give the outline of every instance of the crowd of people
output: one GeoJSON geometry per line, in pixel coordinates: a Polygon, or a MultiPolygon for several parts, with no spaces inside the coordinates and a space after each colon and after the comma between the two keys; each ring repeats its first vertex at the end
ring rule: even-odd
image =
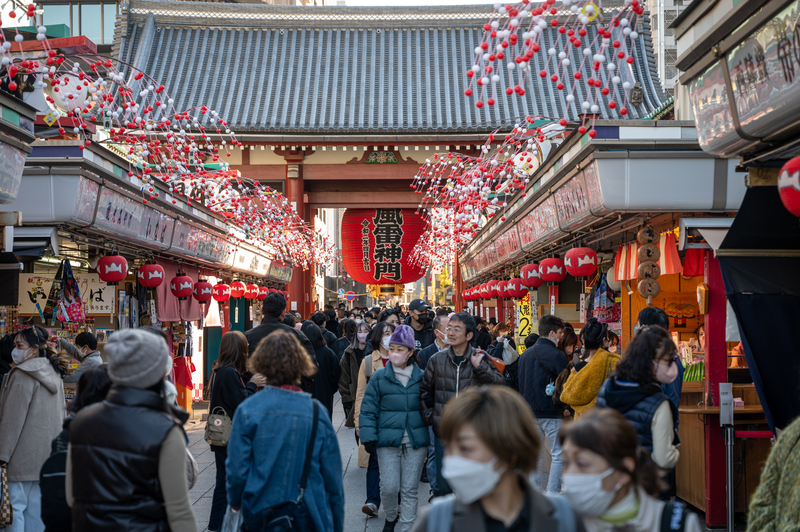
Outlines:
{"type": "MultiPolygon", "coordinates": [[[[325,309],[304,319],[287,311],[284,296],[272,292],[263,302],[263,321],[246,332],[226,332],[208,384],[211,390],[206,440],[215,456],[216,478],[208,531],[219,532],[225,519],[238,518],[246,531],[289,530],[339,532],[344,529],[344,493],[339,439],[331,421],[338,391],[346,421],[359,445],[358,465],[367,469],[362,512],[370,517],[385,516],[383,531],[615,531],[701,530],[700,519],[674,498],[672,469],[680,458],[677,410],[683,371],[663,310],[650,307],[640,313],[634,338],[618,353],[619,338],[602,323],[590,319],[577,335],[571,325],[554,316],[544,316],[519,350],[509,326],[414,300],[407,308],[325,309]],[[432,502],[426,513],[416,514],[421,496],[432,502]],[[420,480],[430,485],[430,493],[418,494],[420,480]],[[545,479],[541,462],[548,454],[550,465],[545,479]]],[[[8,531],[197,531],[197,523],[188,496],[197,473],[183,426],[188,417],[169,394],[170,347],[160,329],[147,328],[119,331],[108,340],[101,358],[94,335],[86,332],[54,349],[44,328],[33,326],[0,340],[0,466],[7,478],[14,520],[8,531]],[[63,382],[78,382],[74,400],[65,408],[63,382]],[[81,360],[79,370],[66,374],[68,360],[81,360]]],[[[793,523],[779,508],[795,504],[800,421],[795,421],[778,439],[752,504],[749,530],[778,530],[793,523]]]]}

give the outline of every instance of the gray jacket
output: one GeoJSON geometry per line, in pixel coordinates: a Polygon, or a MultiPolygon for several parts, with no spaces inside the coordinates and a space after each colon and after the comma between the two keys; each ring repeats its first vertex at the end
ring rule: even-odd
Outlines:
{"type": "Polygon", "coordinates": [[[0,391],[0,461],[8,462],[8,480],[12,482],[38,481],[41,468],[51,452],[51,442],[61,431],[65,413],[65,401],[62,380],[45,357],[37,357],[25,361],[11,370],[3,380],[3,385],[0,391]]]}
{"type": "Polygon", "coordinates": [[[80,366],[74,371],[70,373],[63,378],[63,382],[68,383],[77,383],[82,373],[87,369],[94,366],[98,366],[104,364],[99,351],[94,351],[83,357],[81,355],[79,349],[67,340],[61,339],[60,342],[60,347],[68,353],[74,359],[81,361],[80,366]]]}

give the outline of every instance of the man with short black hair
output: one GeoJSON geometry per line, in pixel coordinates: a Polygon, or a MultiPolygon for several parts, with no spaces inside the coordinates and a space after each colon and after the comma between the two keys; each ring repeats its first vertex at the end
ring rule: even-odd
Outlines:
{"type": "Polygon", "coordinates": [[[315,323],[320,329],[327,346],[330,347],[336,342],[337,336],[326,328],[326,324],[327,320],[325,314],[321,312],[315,312],[311,317],[311,321],[315,323]]]}
{"type": "MultiPolygon", "coordinates": [[[[475,321],[468,313],[457,313],[450,317],[446,330],[448,348],[433,355],[427,363],[420,388],[420,412],[426,424],[433,427],[435,438],[435,464],[442,464],[443,446],[439,438],[438,426],[446,403],[465,388],[487,384],[504,384],[504,378],[481,350],[477,350],[469,344],[475,333],[475,321]]],[[[441,468],[437,468],[434,496],[442,496],[451,492],[450,487],[441,475],[441,468]]]]}
{"type": "Polygon", "coordinates": [[[434,341],[434,335],[433,328],[431,323],[432,319],[429,306],[423,299],[414,299],[409,306],[409,314],[404,323],[411,326],[414,330],[415,344],[415,349],[419,351],[431,345],[434,341]]]}
{"type": "Polygon", "coordinates": [[[371,328],[374,326],[375,320],[375,316],[373,312],[369,311],[364,314],[364,320],[367,325],[371,328]]]}
{"type": "MultiPolygon", "coordinates": [[[[565,326],[564,321],[555,316],[547,315],[540,318],[538,326],[539,338],[533,346],[525,351],[519,358],[518,373],[519,392],[531,406],[542,438],[547,440],[552,456],[548,482],[546,488],[548,492],[559,493],[562,466],[561,455],[562,450],[558,437],[558,432],[564,421],[563,407],[554,403],[552,397],[554,385],[557,377],[566,368],[568,363],[566,355],[556,347],[565,326]]],[[[541,457],[540,457],[536,483],[540,485],[541,465],[541,457]]],[[[539,486],[544,492],[545,486],[539,486]]]]}
{"type": "Polygon", "coordinates": [[[97,339],[94,334],[87,332],[83,332],[78,334],[73,345],[65,339],[60,339],[60,346],[65,351],[73,358],[81,362],[80,366],[74,371],[63,377],[63,382],[68,383],[77,383],[82,373],[91,367],[102,365],[103,363],[100,353],[97,349],[97,339]]]}

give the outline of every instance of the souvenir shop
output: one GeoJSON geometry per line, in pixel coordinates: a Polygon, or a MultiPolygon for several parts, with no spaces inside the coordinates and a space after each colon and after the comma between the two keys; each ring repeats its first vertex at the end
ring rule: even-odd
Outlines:
{"type": "MultiPolygon", "coordinates": [[[[719,411],[719,382],[733,382],[737,424],[752,431],[766,428],[766,420],[743,355],[736,322],[727,300],[716,253],[745,195],[745,175],[735,173],[735,161],[716,158],[700,151],[693,123],[671,121],[616,124],[597,121],[595,140],[573,132],[530,177],[534,192],[507,211],[504,223],[496,218],[486,226],[459,260],[464,299],[476,315],[496,318],[516,328],[519,346],[532,331],[539,317],[552,313],[572,324],[578,334],[588,318],[595,317],[618,336],[620,354],[635,333],[639,311],[650,305],[663,309],[669,317],[671,333],[686,369],[680,408],[681,459],[676,470],[678,496],[705,512],[709,505],[725,503],[725,492],[707,481],[707,475],[724,475],[724,445],[717,415],[716,431],[710,429],[711,420],[719,411]]],[[[761,464],[769,452],[769,441],[740,439],[736,442],[741,480],[736,487],[736,510],[743,510],[758,482],[761,464]]]]}
{"type": "MultiPolygon", "coordinates": [[[[245,330],[260,320],[261,302],[271,291],[283,291],[291,278],[291,268],[271,259],[265,252],[243,242],[233,246],[228,225],[204,208],[158,201],[143,203],[136,187],[124,178],[124,160],[107,150],[93,146],[79,152],[75,141],[35,142],[25,170],[16,200],[0,206],[0,211],[21,213],[23,224],[13,233],[13,253],[17,262],[15,283],[4,286],[8,304],[0,308],[0,331],[10,333],[29,324],[41,325],[50,331],[52,341],[73,340],[80,332],[89,331],[97,336],[99,352],[117,330],[152,326],[163,332],[173,351],[174,363],[171,377],[178,391],[178,404],[191,412],[192,402],[203,399],[203,389],[218,354],[221,335],[229,329],[245,330]]],[[[68,395],[75,385],[66,384],[68,395]]]]}

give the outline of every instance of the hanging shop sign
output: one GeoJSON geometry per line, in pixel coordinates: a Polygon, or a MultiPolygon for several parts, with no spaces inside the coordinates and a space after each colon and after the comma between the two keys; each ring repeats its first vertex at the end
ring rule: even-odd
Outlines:
{"type": "Polygon", "coordinates": [[[227,238],[209,233],[200,229],[181,220],[178,220],[175,225],[175,229],[170,250],[181,252],[192,257],[198,257],[207,261],[218,263],[225,263],[228,259],[230,248],[227,238]]]}
{"type": "Polygon", "coordinates": [[[554,199],[552,196],[547,198],[524,217],[520,220],[519,227],[520,234],[523,245],[523,249],[527,251],[534,247],[538,241],[546,241],[547,238],[559,231],[558,218],[554,199]]]}
{"type": "MultiPolygon", "coordinates": [[[[76,273],[74,277],[78,285],[88,315],[108,315],[115,312],[116,290],[114,286],[109,286],[95,273],[76,273]]],[[[54,280],[54,274],[19,274],[19,314],[24,316],[33,315],[38,315],[37,302],[42,309],[46,305],[49,292],[54,280]]]]}
{"type": "Polygon", "coordinates": [[[345,268],[349,276],[358,282],[366,284],[403,284],[413,282],[421,278],[425,272],[424,267],[411,262],[411,254],[426,226],[426,220],[413,209],[349,209],[345,212],[342,222],[342,256],[345,268]]]}
{"type": "MultiPolygon", "coordinates": [[[[102,187],[97,206],[97,215],[94,221],[94,226],[109,233],[114,234],[116,238],[147,244],[157,249],[166,250],[171,244],[175,220],[169,216],[156,209],[142,204],[141,200],[133,198],[106,187],[102,187]]],[[[88,209],[94,210],[95,206],[93,199],[97,198],[97,184],[87,179],[83,178],[76,208],[79,212],[78,216],[82,218],[82,212],[88,209]]],[[[90,212],[88,222],[92,220],[90,212]]]]}
{"type": "Polygon", "coordinates": [[[292,267],[273,260],[269,268],[269,277],[285,283],[289,283],[292,278],[292,267]]]}
{"type": "Polygon", "coordinates": [[[247,272],[261,276],[267,276],[269,272],[272,261],[243,247],[239,247],[234,254],[232,268],[239,271],[247,272]]]}
{"type": "Polygon", "coordinates": [[[522,252],[522,248],[518,230],[516,226],[515,225],[498,237],[495,243],[496,256],[497,264],[514,258],[522,252]]]}
{"type": "Polygon", "coordinates": [[[25,152],[4,142],[0,142],[0,204],[7,204],[15,201],[19,190],[25,163],[26,156],[25,152]]]}
{"type": "Polygon", "coordinates": [[[584,173],[581,172],[556,190],[554,196],[559,226],[561,230],[569,230],[583,222],[590,215],[590,211],[588,199],[584,185],[584,173]]]}

